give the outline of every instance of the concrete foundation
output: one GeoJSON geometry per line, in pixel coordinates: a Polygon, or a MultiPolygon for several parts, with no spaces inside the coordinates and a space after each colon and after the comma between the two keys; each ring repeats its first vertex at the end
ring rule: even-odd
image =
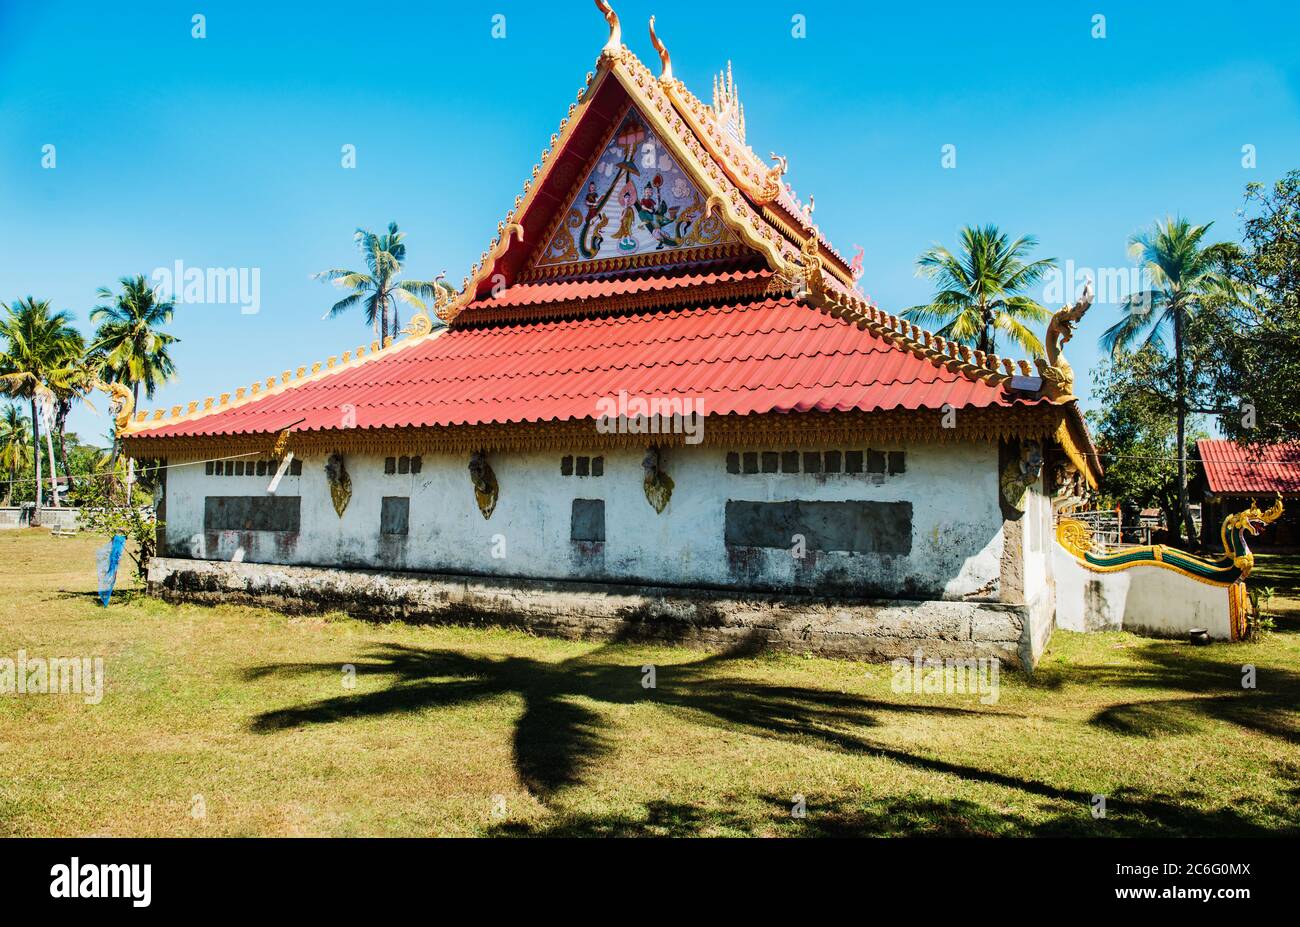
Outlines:
{"type": "Polygon", "coordinates": [[[856,600],[796,595],[746,594],[696,589],[243,563],[155,557],[148,569],[148,591],[169,601],[208,604],[244,604],[271,607],[290,613],[345,612],[355,617],[416,622],[507,625],[570,638],[673,641],[720,649],[742,645],[870,660],[910,657],[919,649],[928,657],[998,657],[1009,665],[1032,668],[1051,626],[1050,617],[1045,627],[1029,606],[977,601],[856,600]]]}

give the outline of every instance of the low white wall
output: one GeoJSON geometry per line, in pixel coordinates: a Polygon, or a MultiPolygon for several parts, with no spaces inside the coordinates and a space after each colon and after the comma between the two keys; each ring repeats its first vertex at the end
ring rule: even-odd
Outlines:
{"type": "MultiPolygon", "coordinates": [[[[72,507],[60,507],[42,506],[40,517],[40,527],[49,528],[57,527],[64,528],[76,528],[79,522],[79,510],[72,507]]],[[[32,512],[31,508],[6,507],[0,509],[0,528],[12,528],[27,527],[32,512]]]]}
{"type": "Polygon", "coordinates": [[[1231,640],[1231,614],[1229,588],[1201,583],[1162,567],[1142,565],[1107,573],[1089,571],[1065,548],[1054,542],[1054,564],[1057,589],[1056,626],[1075,631],[1124,630],[1164,637],[1185,637],[1191,628],[1205,628],[1213,640],[1231,640]]]}
{"type": "Polygon", "coordinates": [[[465,456],[425,454],[420,474],[384,475],[382,457],[346,456],[354,494],[342,519],[332,509],[322,456],[304,458],[302,476],[284,476],[277,494],[301,496],[301,527],[297,535],[269,532],[214,533],[204,531],[204,497],[265,494],[269,477],[206,475],[202,466],[169,459],[166,507],[166,553],[171,556],[231,560],[239,550],[245,562],[371,567],[463,574],[619,581],[730,588],[803,589],[819,592],[917,599],[998,599],[1003,537],[998,498],[996,444],[906,446],[906,472],[894,475],[806,474],[729,474],[726,469],[727,449],[706,447],[665,449],[662,464],[676,485],[665,512],[657,515],[644,498],[641,450],[504,453],[489,456],[501,489],[493,518],[485,521],[475,504],[465,456]],[[797,500],[911,502],[913,515],[911,552],[905,555],[809,551],[801,561],[785,550],[728,547],[723,536],[727,500],[770,501],[797,500]],[[605,500],[606,542],[584,543],[570,541],[571,505],[575,498],[605,500]],[[379,538],[380,509],[383,496],[410,497],[410,534],[403,540],[379,538]],[[604,475],[599,477],[561,476],[560,459],[566,453],[604,456],[604,475]]]}

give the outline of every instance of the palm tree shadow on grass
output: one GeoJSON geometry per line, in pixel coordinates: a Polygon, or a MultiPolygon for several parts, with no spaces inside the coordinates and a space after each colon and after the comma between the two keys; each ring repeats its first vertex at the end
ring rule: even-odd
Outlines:
{"type": "MultiPolygon", "coordinates": [[[[264,733],[356,718],[397,715],[442,707],[455,708],[507,694],[519,696],[526,706],[512,733],[516,769],[527,789],[543,801],[560,789],[584,783],[590,770],[613,750],[603,715],[580,702],[587,700],[613,706],[649,701],[679,712],[700,724],[848,752],[893,753],[863,739],[855,730],[878,725],[881,714],[980,715],[984,712],[964,708],[898,704],[812,688],[775,685],[718,674],[718,667],[749,649],[710,656],[690,663],[656,666],[656,688],[642,687],[642,666],[609,663],[610,644],[561,662],[549,662],[527,658],[476,656],[450,650],[429,650],[390,644],[372,650],[354,664],[358,672],[397,677],[389,686],[375,692],[341,695],[256,716],[251,729],[264,733]]],[[[337,677],[339,664],[274,664],[247,671],[246,679],[319,674],[337,677]]]]}
{"type": "Polygon", "coordinates": [[[1073,668],[1075,679],[1091,685],[1179,692],[1176,696],[1128,701],[1096,711],[1090,723],[1124,735],[1152,737],[1193,733],[1207,721],[1226,724],[1300,746],[1300,674],[1288,669],[1260,664],[1253,667],[1255,687],[1244,687],[1245,667],[1231,658],[1231,644],[1204,651],[1154,641],[1141,647],[1142,663],[1128,666],[1073,668]]]}
{"type": "MultiPolygon", "coordinates": [[[[1293,806],[1254,809],[1284,823],[1274,828],[1259,823],[1259,815],[1234,806],[1199,808],[1205,797],[1191,790],[1157,794],[1134,788],[1117,789],[1107,802],[1120,813],[1101,822],[1090,817],[1089,796],[1034,779],[952,762],[864,739],[863,731],[880,725],[882,716],[922,715],[955,718],[988,715],[988,709],[899,704],[808,687],[769,684],[724,673],[727,661],[752,652],[747,646],[687,663],[657,666],[656,689],[642,688],[642,666],[608,662],[617,652],[610,644],[558,663],[519,657],[476,656],[456,651],[387,645],[369,651],[356,670],[395,677],[391,684],[375,692],[336,696],[255,716],[251,729],[260,733],[469,705],[509,693],[522,699],[525,707],[512,732],[516,772],[529,791],[545,804],[561,789],[579,785],[615,747],[602,714],[582,702],[613,706],[650,700],[698,724],[841,752],[869,754],[921,771],[1014,789],[1037,801],[1043,811],[1037,818],[956,798],[901,796],[847,798],[810,802],[808,819],[795,827],[787,798],[771,795],[750,796],[761,808],[711,808],[675,801],[648,801],[644,815],[557,815],[539,822],[505,822],[492,829],[502,835],[680,835],[700,833],[784,833],[829,836],[910,834],[944,836],[1006,833],[1044,835],[1271,835],[1297,832],[1293,806]]],[[[273,664],[246,671],[246,679],[316,675],[337,678],[339,663],[273,664]]],[[[1192,688],[1216,671],[1208,665],[1191,674],[1185,684],[1192,688]]],[[[1169,670],[1149,669],[1148,685],[1166,685],[1169,670]]],[[[1098,679],[1099,684],[1122,684],[1119,679],[1098,679]]]]}

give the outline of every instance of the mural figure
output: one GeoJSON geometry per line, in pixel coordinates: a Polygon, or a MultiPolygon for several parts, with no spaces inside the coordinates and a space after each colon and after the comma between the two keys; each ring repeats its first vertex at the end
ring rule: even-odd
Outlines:
{"type": "Polygon", "coordinates": [[[705,216],[704,198],[635,109],[630,110],[590,173],[537,265],[545,266],[711,245],[731,239],[719,216],[705,216]]]}

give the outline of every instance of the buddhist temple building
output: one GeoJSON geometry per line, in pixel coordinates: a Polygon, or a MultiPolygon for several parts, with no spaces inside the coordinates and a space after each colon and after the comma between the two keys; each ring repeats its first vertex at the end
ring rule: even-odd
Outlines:
{"type": "Polygon", "coordinates": [[[776,646],[854,655],[995,654],[1031,667],[1054,627],[1053,502],[1097,484],[1099,465],[1063,361],[1012,361],[956,344],[883,311],[860,294],[855,266],[831,245],[785,180],[786,161],[759,158],[747,144],[744,111],[729,67],[705,103],[673,76],[669,52],[650,28],[660,65],[656,75],[625,47],[616,14],[599,0],[610,27],[608,42],[485,251],[457,292],[411,323],[399,337],[284,370],[222,395],[157,412],[119,409],[125,453],[169,465],[158,507],[165,525],[150,584],[166,594],[202,600],[206,590],[407,617],[496,618],[561,633],[691,638],[714,645],[751,637],[776,646]]]}

